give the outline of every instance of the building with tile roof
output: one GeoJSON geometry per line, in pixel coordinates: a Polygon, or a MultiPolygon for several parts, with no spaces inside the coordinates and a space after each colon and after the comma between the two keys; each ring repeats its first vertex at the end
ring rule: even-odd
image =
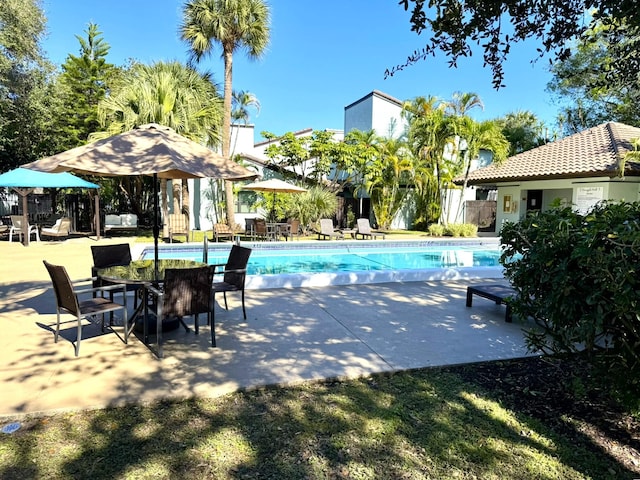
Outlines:
{"type": "MultiPolygon", "coordinates": [[[[545,210],[556,204],[573,205],[577,210],[586,211],[601,200],[637,201],[640,197],[640,163],[625,161],[626,154],[633,150],[632,139],[640,137],[640,128],[614,122],[608,122],[559,140],[510,157],[500,164],[491,164],[470,173],[467,180],[469,186],[480,185],[497,187],[496,231],[504,221],[517,221],[530,210],[540,209],[545,210]]],[[[459,186],[464,182],[460,176],[455,181],[459,186]]]]}

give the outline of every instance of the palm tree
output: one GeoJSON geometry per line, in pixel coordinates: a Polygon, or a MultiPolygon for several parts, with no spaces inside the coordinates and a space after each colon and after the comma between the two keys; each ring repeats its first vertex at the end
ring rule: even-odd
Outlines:
{"type": "Polygon", "coordinates": [[[465,116],[470,109],[474,108],[479,108],[484,111],[484,105],[479,95],[472,92],[453,92],[451,100],[447,102],[447,113],[454,116],[465,116]]]}
{"type": "MultiPolygon", "coordinates": [[[[466,188],[471,166],[471,161],[478,158],[481,150],[491,151],[493,155],[493,162],[499,164],[505,160],[509,154],[510,144],[502,132],[500,123],[496,121],[486,121],[478,122],[467,116],[464,116],[459,119],[459,128],[458,130],[461,140],[460,144],[466,144],[466,148],[464,152],[459,152],[456,156],[459,162],[455,170],[455,175],[464,174],[464,179],[462,187],[463,193],[466,188]]],[[[462,211],[462,202],[459,202],[455,218],[458,219],[462,211]]]]}
{"type": "Polygon", "coordinates": [[[456,139],[457,129],[456,118],[445,113],[449,104],[434,97],[419,97],[410,102],[405,102],[403,109],[405,115],[409,121],[408,138],[410,147],[415,157],[415,163],[414,167],[417,184],[426,190],[416,190],[416,203],[419,208],[418,212],[428,215],[427,220],[432,221],[441,217],[443,198],[444,181],[447,177],[447,168],[446,157],[451,155],[456,139]],[[425,178],[418,178],[420,174],[425,178]]]}
{"type": "MultiPolygon", "coordinates": [[[[208,74],[201,74],[195,70],[178,62],[158,62],[151,65],[135,64],[125,75],[125,81],[98,105],[98,120],[105,130],[91,134],[90,139],[95,140],[128,131],[138,126],[149,123],[156,123],[170,127],[180,134],[194,141],[213,147],[221,142],[219,127],[222,121],[222,103],[216,86],[208,74]]],[[[144,187],[140,178],[130,177],[122,180],[129,186],[125,189],[135,212],[139,214],[141,209],[136,210],[137,201],[144,187]]],[[[189,206],[188,192],[185,179],[182,186],[182,209],[188,212],[189,206]]],[[[163,216],[167,219],[166,190],[166,180],[161,181],[163,208],[163,216]]],[[[177,203],[175,209],[179,211],[180,190],[176,187],[174,199],[177,203]]]]}
{"type": "MultiPolygon", "coordinates": [[[[250,117],[249,107],[256,109],[256,116],[259,115],[261,106],[259,101],[255,95],[250,92],[244,91],[234,91],[232,101],[232,110],[231,117],[234,124],[240,122],[244,125],[248,125],[250,117]]],[[[231,157],[233,157],[238,138],[237,133],[234,140],[234,145],[230,153],[231,157]]]]}
{"type": "MultiPolygon", "coordinates": [[[[184,7],[184,19],[180,28],[182,39],[190,45],[191,60],[198,62],[205,56],[211,53],[215,42],[221,46],[224,63],[224,112],[222,132],[222,155],[228,158],[230,150],[230,134],[232,111],[232,69],[234,52],[240,48],[245,49],[250,58],[258,58],[265,52],[270,36],[270,9],[264,0],[189,0],[184,7]]],[[[228,225],[234,224],[233,182],[225,181],[225,194],[228,225]]]]}
{"type": "Polygon", "coordinates": [[[411,174],[413,165],[411,161],[411,153],[404,141],[396,139],[381,139],[378,144],[378,155],[367,170],[366,181],[366,187],[370,195],[375,216],[380,228],[386,229],[390,228],[393,219],[403,204],[408,192],[406,187],[411,181],[411,174]]]}

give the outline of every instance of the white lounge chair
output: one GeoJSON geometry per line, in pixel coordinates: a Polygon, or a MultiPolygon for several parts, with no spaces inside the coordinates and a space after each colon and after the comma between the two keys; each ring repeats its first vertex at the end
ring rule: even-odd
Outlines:
{"type": "Polygon", "coordinates": [[[334,229],[333,221],[330,219],[320,219],[320,231],[316,233],[318,233],[318,239],[322,238],[330,240],[334,238],[339,239],[344,239],[343,233],[334,229]]]}
{"type": "Polygon", "coordinates": [[[385,239],[385,233],[372,231],[369,220],[366,218],[361,218],[357,220],[357,229],[355,233],[355,238],[357,239],[359,234],[363,239],[368,238],[374,239],[378,237],[385,239]]]}
{"type": "Polygon", "coordinates": [[[71,229],[71,218],[63,217],[58,219],[52,227],[42,227],[40,234],[43,236],[47,236],[59,238],[60,237],[68,237],[71,229]]]}

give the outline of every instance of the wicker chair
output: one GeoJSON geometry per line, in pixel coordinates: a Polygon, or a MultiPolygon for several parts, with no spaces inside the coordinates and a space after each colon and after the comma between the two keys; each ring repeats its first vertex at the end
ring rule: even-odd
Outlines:
{"type": "Polygon", "coordinates": [[[82,319],[102,314],[101,326],[103,333],[105,328],[105,314],[122,310],[124,322],[124,342],[128,344],[128,338],[131,331],[127,316],[126,294],[124,296],[124,285],[113,285],[96,288],[78,288],[78,283],[84,283],[93,279],[78,280],[75,286],[70,279],[64,267],[51,264],[44,260],[43,262],[51,278],[56,298],[56,306],[57,320],[54,340],[57,344],[60,327],[60,315],[66,313],[77,316],[77,333],[75,347],[75,355],[78,357],[82,335],[82,319]],[[122,290],[123,296],[123,304],[117,303],[101,296],[85,300],[79,300],[79,295],[93,293],[94,291],[113,292],[122,290]]]}
{"type": "MultiPolygon", "coordinates": [[[[162,337],[162,321],[168,317],[177,317],[185,329],[189,332],[189,328],[184,321],[185,316],[194,316],[194,323],[195,333],[199,334],[199,314],[207,314],[207,323],[212,325],[212,338],[214,338],[212,314],[212,301],[211,288],[214,270],[212,266],[202,266],[204,267],[190,268],[166,269],[164,275],[164,283],[162,289],[151,286],[145,287],[157,299],[151,304],[145,301],[145,318],[147,318],[149,308],[154,309],[156,317],[157,357],[163,358],[162,337]]],[[[148,322],[144,321],[144,341],[148,345],[148,322]]]]}
{"type": "Polygon", "coordinates": [[[168,230],[169,240],[171,244],[175,236],[185,236],[185,241],[189,242],[190,235],[189,222],[188,216],[185,214],[168,214],[168,230]]]}
{"type": "Polygon", "coordinates": [[[242,307],[244,319],[246,320],[245,297],[245,282],[248,262],[252,249],[233,244],[226,264],[214,264],[214,275],[223,275],[223,280],[212,283],[213,300],[212,317],[211,322],[212,346],[216,347],[214,326],[215,320],[215,293],[223,293],[224,298],[225,308],[228,310],[226,292],[241,291],[242,307]]]}
{"type": "MultiPolygon", "coordinates": [[[[130,264],[132,260],[130,245],[126,243],[124,244],[102,245],[92,245],[91,249],[94,264],[91,269],[92,278],[96,278],[93,282],[93,287],[96,288],[105,285],[111,284],[97,279],[97,270],[114,266],[125,266],[130,264]]],[[[138,292],[142,288],[142,284],[126,284],[126,291],[131,291],[138,292]]],[[[134,308],[137,308],[137,293],[134,296],[134,308]]],[[[113,293],[109,297],[113,300],[113,293]]]]}

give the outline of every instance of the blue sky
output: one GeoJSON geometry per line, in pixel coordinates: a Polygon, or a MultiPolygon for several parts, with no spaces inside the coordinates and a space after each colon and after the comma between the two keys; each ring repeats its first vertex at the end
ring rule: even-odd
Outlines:
{"type": "MultiPolygon", "coordinates": [[[[505,87],[497,91],[492,87],[490,70],[483,68],[480,49],[470,58],[461,60],[455,69],[449,68],[446,57],[441,54],[412,66],[390,78],[384,79],[385,69],[403,62],[408,54],[423,46],[423,40],[409,29],[409,14],[394,0],[335,0],[315,1],[271,0],[271,42],[262,60],[250,61],[241,50],[234,55],[233,89],[253,92],[262,104],[259,116],[252,115],[251,122],[255,124],[256,142],[261,139],[260,132],[267,131],[277,134],[304,129],[343,129],[344,107],[376,89],[401,100],[431,95],[447,99],[456,91],[478,93],[485,104],[485,111],[475,110],[470,113],[478,120],[493,118],[518,110],[531,110],[552,129],[557,111],[545,89],[550,77],[547,58],[531,63],[537,56],[535,42],[514,46],[505,67],[505,87]]],[[[43,45],[49,59],[59,66],[69,53],[77,54],[80,47],[75,35],[83,36],[89,22],[97,23],[111,49],[107,60],[121,66],[130,58],[146,63],[175,60],[187,62],[187,46],[179,40],[178,30],[182,15],[182,0],[111,0],[99,2],[88,0],[42,0],[48,22],[48,35],[43,45]]],[[[223,77],[223,63],[218,49],[201,62],[198,69],[213,71],[215,81],[221,84],[223,77]]]]}

